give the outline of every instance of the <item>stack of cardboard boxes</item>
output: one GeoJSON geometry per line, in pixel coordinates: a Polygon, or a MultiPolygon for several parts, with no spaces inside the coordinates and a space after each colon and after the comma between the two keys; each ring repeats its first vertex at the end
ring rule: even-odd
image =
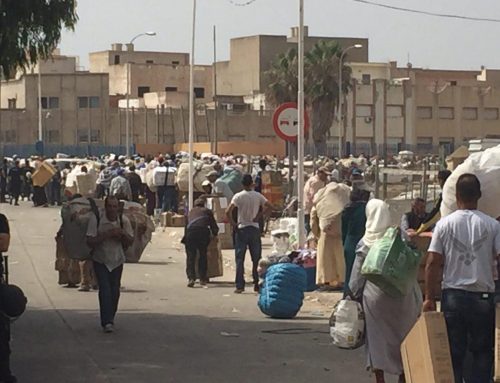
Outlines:
{"type": "Polygon", "coordinates": [[[283,188],[283,182],[282,175],[280,171],[262,171],[262,193],[267,200],[268,200],[275,210],[282,210],[284,206],[285,199],[284,198],[285,194],[283,188]]]}
{"type": "Polygon", "coordinates": [[[162,228],[163,227],[185,227],[186,223],[186,217],[183,215],[176,214],[171,212],[164,212],[163,214],[162,212],[160,219],[162,228]]]}
{"type": "Polygon", "coordinates": [[[232,230],[231,226],[228,222],[226,215],[226,210],[228,206],[228,200],[224,197],[215,197],[207,199],[207,208],[213,210],[214,216],[219,228],[219,232],[218,236],[220,245],[222,249],[234,249],[232,230]]]}

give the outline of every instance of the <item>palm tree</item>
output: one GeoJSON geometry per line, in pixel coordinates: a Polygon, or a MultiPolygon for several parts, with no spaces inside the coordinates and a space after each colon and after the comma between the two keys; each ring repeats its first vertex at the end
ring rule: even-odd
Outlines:
{"type": "MultiPolygon", "coordinates": [[[[304,84],[306,103],[310,112],[312,129],[312,136],[318,154],[325,154],[327,133],[332,125],[335,116],[335,112],[339,102],[338,87],[338,77],[340,58],[342,51],[341,45],[334,41],[320,41],[305,55],[304,66],[305,77],[304,84]]],[[[276,61],[272,63],[271,69],[267,72],[268,86],[266,93],[266,98],[271,104],[276,106],[287,101],[297,101],[297,73],[297,53],[293,48],[285,54],[279,55],[276,61]]],[[[342,70],[342,88],[344,95],[349,92],[351,81],[351,68],[344,64],[342,70]]]]}
{"type": "Polygon", "coordinates": [[[268,86],[265,93],[266,95],[266,101],[275,106],[279,105],[286,102],[297,102],[298,84],[298,61],[297,52],[295,49],[291,49],[286,53],[279,54],[275,61],[271,62],[271,68],[264,74],[268,86]]]}

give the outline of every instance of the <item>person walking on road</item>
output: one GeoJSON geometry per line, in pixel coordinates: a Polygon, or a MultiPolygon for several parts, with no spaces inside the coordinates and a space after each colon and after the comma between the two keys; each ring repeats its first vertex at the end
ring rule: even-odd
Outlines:
{"type": "Polygon", "coordinates": [[[196,276],[196,261],[198,254],[198,269],[200,284],[205,286],[208,281],[207,272],[207,250],[213,235],[217,236],[219,230],[212,211],[206,208],[204,199],[197,199],[194,203],[194,208],[189,211],[188,217],[188,221],[185,232],[184,242],[187,256],[186,267],[186,271],[188,279],[188,287],[194,287],[196,276]]]}
{"type": "Polygon", "coordinates": [[[125,261],[125,249],[133,243],[133,231],[129,219],[120,213],[120,204],[118,199],[114,196],[108,196],[105,200],[105,209],[104,214],[100,214],[98,219],[95,215],[91,215],[87,230],[87,241],[89,245],[93,250],[94,270],[98,281],[99,289],[99,299],[101,324],[105,333],[109,333],[114,331],[114,321],[118,306],[120,294],[121,279],[123,268],[125,261]]]}
{"type": "Polygon", "coordinates": [[[493,369],[495,335],[495,305],[494,301],[495,291],[495,268],[500,251],[500,223],[478,210],[478,202],[481,197],[481,184],[474,174],[462,174],[456,183],[456,197],[458,210],[439,221],[434,229],[425,270],[425,294],[424,311],[436,311],[436,294],[435,287],[443,273],[441,308],[446,321],[455,380],[456,383],[462,383],[464,376],[464,364],[468,351],[472,354],[473,383],[490,383],[493,369]]]}
{"type": "Polygon", "coordinates": [[[10,169],[8,174],[9,182],[9,192],[11,197],[10,201],[11,205],[13,200],[15,206],[19,206],[19,202],[18,204],[20,193],[21,195],[22,177],[21,179],[22,173],[20,168],[20,164],[19,160],[15,160],[14,167],[10,169]]]}
{"type": "Polygon", "coordinates": [[[378,199],[371,199],[366,206],[366,228],[365,233],[358,246],[349,286],[352,293],[356,298],[361,298],[365,315],[366,327],[366,338],[367,368],[374,372],[377,383],[385,383],[385,374],[399,375],[399,383],[405,383],[400,347],[403,341],[416,322],[421,312],[422,304],[422,295],[416,279],[409,293],[401,297],[394,297],[387,294],[373,283],[366,280],[361,271],[364,262],[369,251],[384,235],[386,231],[391,225],[391,218],[388,204],[378,199]]]}
{"type": "Polygon", "coordinates": [[[253,190],[254,183],[251,174],[245,174],[242,179],[242,183],[244,190],[234,195],[226,213],[227,218],[235,230],[235,235],[236,281],[236,288],[235,293],[239,294],[243,292],[245,288],[244,269],[245,256],[247,248],[249,249],[253,265],[252,272],[255,293],[259,291],[259,277],[257,271],[258,263],[261,258],[262,248],[259,221],[262,217],[266,217],[272,209],[272,205],[268,201],[263,195],[253,190]],[[237,220],[234,219],[233,212],[237,207],[237,220]]]}

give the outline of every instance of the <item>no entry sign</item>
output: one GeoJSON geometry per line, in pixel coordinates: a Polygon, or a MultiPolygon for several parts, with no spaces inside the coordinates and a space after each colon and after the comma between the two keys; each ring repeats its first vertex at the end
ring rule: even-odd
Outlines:
{"type": "MultiPolygon", "coordinates": [[[[277,135],[285,141],[294,142],[297,140],[298,130],[298,105],[294,102],[288,102],[280,105],[273,114],[273,127],[277,135]]],[[[306,111],[304,111],[304,133],[307,137],[309,126],[309,119],[306,111]]]]}

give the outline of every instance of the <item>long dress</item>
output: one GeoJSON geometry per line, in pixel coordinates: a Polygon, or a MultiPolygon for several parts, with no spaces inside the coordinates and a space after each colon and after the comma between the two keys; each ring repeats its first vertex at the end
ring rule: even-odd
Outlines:
{"type": "Polygon", "coordinates": [[[366,215],[365,211],[366,207],[366,202],[362,201],[352,203],[345,208],[342,214],[342,236],[346,269],[345,276],[345,285],[348,287],[356,255],[356,248],[359,242],[362,238],[365,232],[366,219],[366,215]]]}
{"type": "Polygon", "coordinates": [[[422,308],[422,296],[416,280],[412,291],[400,298],[395,298],[388,295],[371,282],[367,281],[361,274],[361,268],[368,252],[369,248],[361,241],[357,250],[355,262],[351,276],[350,287],[355,296],[362,296],[362,301],[366,323],[366,339],[367,369],[381,370],[388,374],[399,375],[403,374],[403,368],[400,349],[401,344],[418,319],[422,308]]]}
{"type": "Polygon", "coordinates": [[[314,208],[311,213],[311,226],[313,234],[318,238],[316,265],[317,269],[316,276],[316,283],[320,285],[328,284],[333,285],[344,283],[345,271],[344,250],[342,244],[341,221],[341,214],[334,218],[328,231],[321,230],[319,226],[319,219],[314,208]]]}

